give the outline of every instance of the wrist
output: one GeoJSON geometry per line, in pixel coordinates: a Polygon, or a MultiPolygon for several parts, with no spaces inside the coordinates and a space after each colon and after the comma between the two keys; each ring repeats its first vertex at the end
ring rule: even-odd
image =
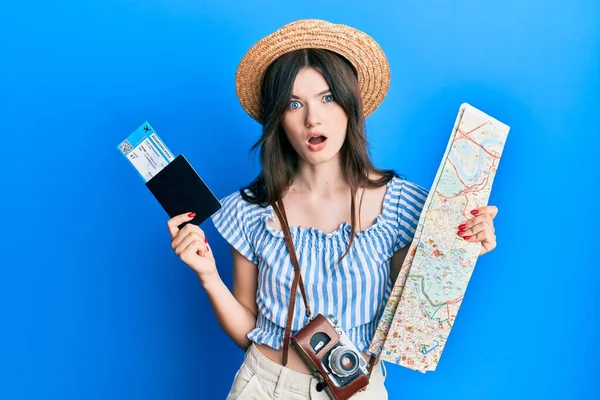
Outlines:
{"type": "Polygon", "coordinates": [[[215,272],[211,272],[202,274],[197,274],[198,278],[205,289],[207,289],[212,286],[221,282],[221,279],[217,271],[213,271],[215,272]]]}

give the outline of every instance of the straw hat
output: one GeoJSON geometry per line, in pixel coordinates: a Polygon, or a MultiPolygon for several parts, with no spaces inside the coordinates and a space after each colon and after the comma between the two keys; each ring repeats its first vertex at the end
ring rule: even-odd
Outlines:
{"type": "Polygon", "coordinates": [[[251,117],[261,123],[262,111],[260,92],[260,87],[263,74],[271,63],[283,54],[300,49],[314,48],[325,49],[338,53],[350,61],[358,72],[358,83],[364,109],[365,118],[369,115],[380,105],[388,90],[390,78],[389,65],[385,55],[379,45],[369,36],[363,32],[349,26],[313,19],[306,19],[293,22],[286,25],[257,42],[245,55],[239,64],[236,76],[236,91],[242,106],[251,117]]]}

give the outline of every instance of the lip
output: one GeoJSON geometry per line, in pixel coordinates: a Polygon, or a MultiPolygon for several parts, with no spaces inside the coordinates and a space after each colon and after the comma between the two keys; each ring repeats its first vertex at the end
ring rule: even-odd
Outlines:
{"type": "Polygon", "coordinates": [[[321,150],[326,146],[327,142],[328,139],[326,135],[320,132],[312,132],[308,137],[306,141],[306,144],[309,149],[310,150],[316,152],[321,150]],[[325,138],[325,139],[322,143],[316,144],[312,144],[308,141],[312,138],[317,136],[321,136],[325,138]]]}

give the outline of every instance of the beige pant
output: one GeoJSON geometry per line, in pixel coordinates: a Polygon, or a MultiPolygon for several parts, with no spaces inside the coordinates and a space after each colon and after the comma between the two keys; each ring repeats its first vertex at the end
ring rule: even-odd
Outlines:
{"type": "MultiPolygon", "coordinates": [[[[325,391],[317,392],[316,387],[318,380],[311,375],[296,371],[278,364],[267,358],[252,343],[245,356],[244,361],[235,377],[227,400],[257,400],[280,399],[284,400],[329,399],[325,391]]],[[[369,384],[365,390],[354,395],[351,399],[388,400],[388,395],[384,385],[385,377],[383,362],[379,362],[373,369],[369,384]]]]}

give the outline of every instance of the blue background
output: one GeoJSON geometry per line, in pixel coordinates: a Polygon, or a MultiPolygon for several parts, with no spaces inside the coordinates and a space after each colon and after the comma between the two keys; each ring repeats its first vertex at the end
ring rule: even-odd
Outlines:
{"type": "MultiPolygon", "coordinates": [[[[498,248],[479,261],[437,371],[424,375],[388,363],[389,398],[440,399],[598,398],[598,272],[596,229],[599,221],[596,197],[599,184],[597,161],[600,101],[600,5],[598,1],[419,1],[322,2],[134,0],[2,2],[0,18],[1,259],[0,399],[222,399],[244,355],[218,327],[206,296],[192,272],[171,252],[165,214],[115,146],[147,119],[175,154],[184,153],[220,198],[254,178],[259,164],[248,150],[261,129],[240,107],[233,88],[236,65],[252,43],[288,22],[302,18],[321,18],[358,27],[377,39],[390,59],[392,78],[388,97],[368,121],[373,158],[379,166],[392,168],[425,187],[432,183],[460,103],[468,102],[512,126],[489,202],[500,208],[496,223],[498,248]]],[[[231,265],[227,245],[207,222],[204,227],[214,248],[223,280],[231,285],[231,265]]]]}

